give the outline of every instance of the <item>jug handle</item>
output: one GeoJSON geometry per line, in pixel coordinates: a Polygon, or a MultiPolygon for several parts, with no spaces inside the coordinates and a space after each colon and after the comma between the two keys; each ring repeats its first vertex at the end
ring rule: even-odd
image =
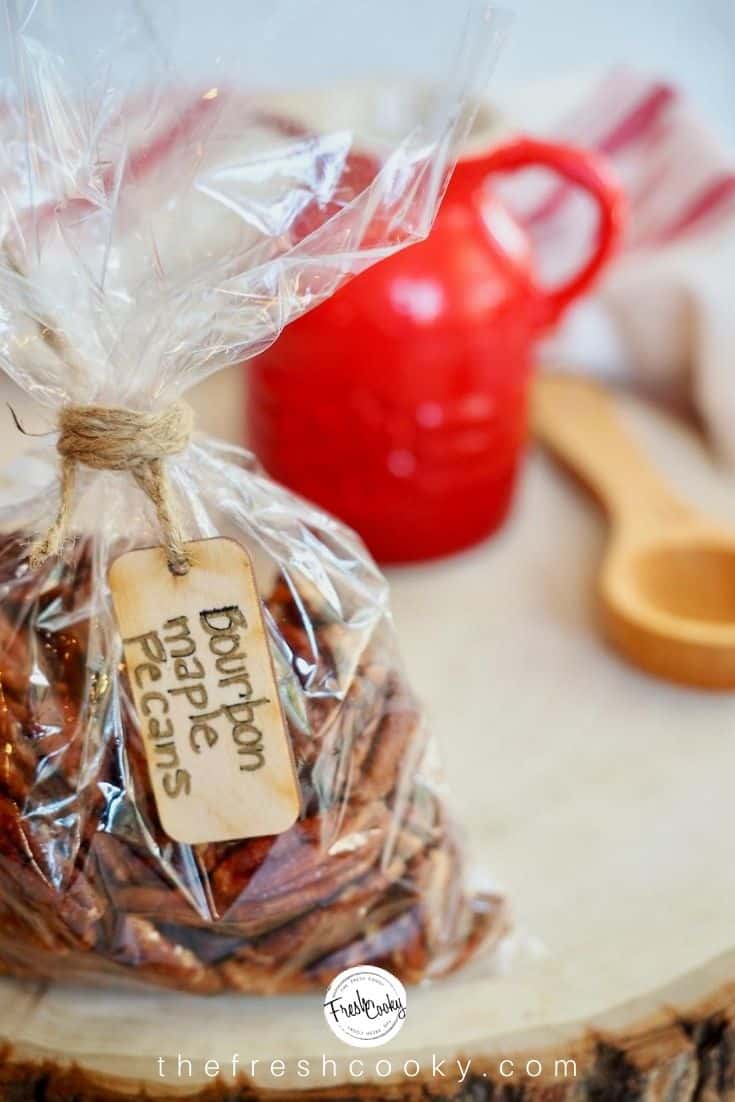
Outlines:
{"type": "Polygon", "coordinates": [[[613,178],[603,159],[597,154],[574,146],[523,137],[518,137],[498,146],[472,163],[465,162],[463,170],[474,167],[476,179],[484,184],[489,176],[495,173],[512,172],[531,167],[545,167],[588,193],[596,203],[599,212],[595,242],[591,255],[579,270],[558,286],[549,288],[539,287],[539,313],[536,320],[541,329],[555,323],[567,307],[588,288],[615,250],[621,238],[624,224],[625,205],[622,191],[613,178]]]}

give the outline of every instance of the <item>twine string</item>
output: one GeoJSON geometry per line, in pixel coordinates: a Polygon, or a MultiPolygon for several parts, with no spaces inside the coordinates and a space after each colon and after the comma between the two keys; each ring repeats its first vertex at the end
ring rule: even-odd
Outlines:
{"type": "Polygon", "coordinates": [[[190,564],[186,554],[180,522],[164,461],[166,457],[182,452],[190,441],[194,424],[193,411],[186,403],[179,401],[160,411],[148,412],[119,407],[68,405],[60,411],[57,449],[61,458],[59,507],[55,518],[45,534],[32,545],[30,559],[32,567],[37,567],[49,558],[59,554],[66,540],[74,501],[77,467],[81,465],[98,470],[128,471],[153,504],[161,528],[169,569],[177,575],[187,574],[190,564]]]}
{"type": "MultiPolygon", "coordinates": [[[[185,450],[193,431],[193,412],[186,403],[179,401],[160,411],[148,412],[119,407],[68,404],[59,413],[57,449],[60,455],[60,500],[56,517],[44,535],[33,543],[30,553],[31,566],[35,568],[62,551],[73,509],[77,467],[81,465],[99,470],[129,471],[155,508],[162,532],[169,568],[174,574],[185,575],[190,566],[164,459],[185,450]]],[[[29,305],[29,315],[42,341],[69,374],[79,380],[85,376],[77,356],[65,332],[34,303],[29,305]]],[[[21,295],[28,292],[28,274],[24,263],[7,235],[0,243],[0,254],[8,271],[19,280],[21,295]]],[[[11,409],[17,427],[24,432],[15,414],[11,409]]]]}

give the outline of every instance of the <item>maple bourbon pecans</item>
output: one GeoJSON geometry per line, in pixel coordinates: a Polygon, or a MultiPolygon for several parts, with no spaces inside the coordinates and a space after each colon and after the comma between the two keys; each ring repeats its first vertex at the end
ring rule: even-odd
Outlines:
{"type": "MultiPolygon", "coordinates": [[[[118,682],[111,655],[108,675],[91,661],[89,549],[82,546],[63,569],[32,578],[24,571],[22,543],[0,542],[0,747],[11,748],[0,756],[0,966],[18,975],[112,982],[125,979],[206,994],[232,989],[244,992],[286,992],[324,986],[338,971],[357,963],[379,963],[409,983],[454,969],[481,945],[497,940],[508,927],[503,899],[493,894],[470,896],[464,886],[464,862],[442,804],[421,764],[426,735],[420,711],[396,661],[389,629],[381,624],[356,631],[343,604],[342,619],[295,575],[278,577],[265,603],[301,798],[298,821],[280,834],[195,844],[171,841],[152,798],[145,725],[132,699],[136,661],[118,682]]],[[[218,677],[251,676],[235,665],[238,616],[234,612],[206,617],[210,631],[185,613],[157,625],[167,663],[152,640],[136,643],[137,665],[152,664],[139,676],[147,691],[160,692],[165,680],[151,671],[168,663],[174,689],[190,682],[173,675],[173,662],[184,661],[191,674],[211,658],[218,677]]],[[[219,718],[219,741],[230,739],[230,725],[219,718]]],[[[223,687],[249,692],[245,681],[223,687]]]]}

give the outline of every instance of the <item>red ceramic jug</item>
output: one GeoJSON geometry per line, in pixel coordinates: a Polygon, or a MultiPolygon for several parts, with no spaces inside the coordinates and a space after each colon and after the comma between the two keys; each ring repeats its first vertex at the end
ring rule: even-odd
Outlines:
{"type": "Polygon", "coordinates": [[[621,224],[621,195],[597,157],[579,149],[522,137],[459,163],[429,238],[364,272],[323,305],[291,324],[272,348],[250,364],[249,433],[252,446],[267,470],[276,478],[346,521],[360,533],[378,560],[387,563],[426,559],[464,548],[492,532],[502,522],[510,502],[526,434],[527,397],[534,342],[591,283],[615,247],[621,224]],[[540,164],[592,194],[600,210],[595,250],[579,272],[558,288],[544,289],[535,278],[530,242],[520,226],[487,183],[492,175],[540,164]]]}

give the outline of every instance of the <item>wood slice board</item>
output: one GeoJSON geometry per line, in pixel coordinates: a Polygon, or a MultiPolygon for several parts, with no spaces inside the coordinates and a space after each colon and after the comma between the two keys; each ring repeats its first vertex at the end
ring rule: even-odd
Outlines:
{"type": "MultiPolygon", "coordinates": [[[[500,976],[483,960],[450,981],[410,991],[407,1025],[393,1042],[373,1052],[350,1049],[333,1038],[323,1019],[320,996],[270,999],[217,998],[208,1001],[175,995],[32,987],[0,979],[0,1082],[2,1099],[97,1100],[135,1097],[200,1099],[284,1096],[491,1099],[544,1099],[705,1100],[735,1097],[735,694],[710,695],[655,682],[627,667],[601,643],[595,627],[594,582],[604,539],[604,524],[590,503],[538,453],[528,463],[515,515],[501,537],[451,561],[392,572],[394,609],[410,672],[429,705],[442,746],[449,783],[481,866],[510,889],[520,930],[511,967],[500,976]],[[204,1061],[215,1058],[227,1070],[233,1055],[262,1061],[254,1079],[214,1086],[204,1072],[204,1061]],[[433,1053],[440,1059],[473,1059],[464,1083],[430,1077],[433,1053]],[[179,1053],[192,1061],[192,1078],[159,1077],[158,1056],[172,1068],[179,1053]],[[348,1064],[355,1057],[366,1059],[366,1078],[350,1078],[348,1064]],[[283,1079],[261,1071],[272,1058],[288,1063],[283,1079]],[[576,1059],[577,1077],[559,1075],[556,1059],[576,1059]],[[337,1076],[319,1077],[323,1054],[337,1061],[337,1076]],[[420,1075],[408,1080],[401,1071],[405,1059],[420,1061],[420,1075]],[[379,1078],[374,1061],[391,1060],[394,1077],[379,1078]],[[319,1070],[302,1079],[295,1072],[299,1057],[319,1070]],[[513,1077],[502,1077],[502,1059],[514,1060],[513,1077]]],[[[693,436],[673,422],[629,401],[625,415],[682,492],[735,526],[735,501],[730,480],[716,472],[693,436]]]]}

